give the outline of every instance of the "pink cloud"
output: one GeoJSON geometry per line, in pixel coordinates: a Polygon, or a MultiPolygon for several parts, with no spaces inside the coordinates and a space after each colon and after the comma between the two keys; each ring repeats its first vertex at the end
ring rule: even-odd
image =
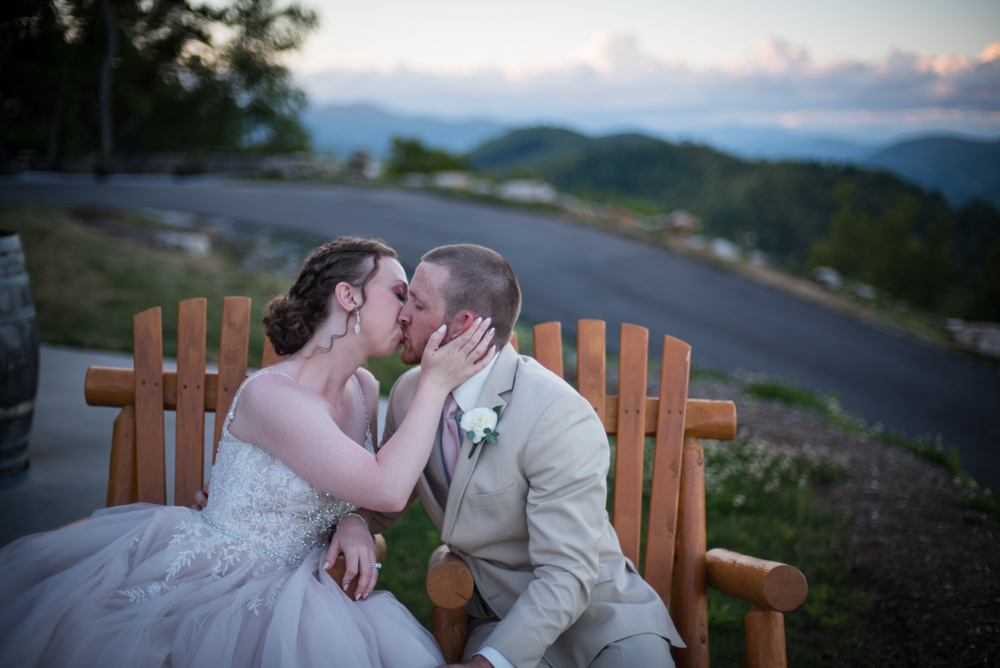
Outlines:
{"type": "Polygon", "coordinates": [[[299,78],[316,103],[370,102],[404,110],[452,116],[484,115],[515,120],[551,120],[588,126],[641,125],[661,130],[684,129],[693,125],[748,124],[823,128],[879,126],[906,129],[937,126],[979,132],[1000,132],[1000,42],[987,45],[976,59],[947,54],[922,54],[894,51],[879,61],[840,60],[824,63],[814,62],[805,48],[779,40],[763,41],[751,55],[722,67],[696,68],[682,62],[665,62],[644,54],[635,37],[626,33],[598,34],[578,51],[571,63],[509,73],[490,68],[462,74],[436,74],[400,68],[387,73],[336,69],[299,78]]]}

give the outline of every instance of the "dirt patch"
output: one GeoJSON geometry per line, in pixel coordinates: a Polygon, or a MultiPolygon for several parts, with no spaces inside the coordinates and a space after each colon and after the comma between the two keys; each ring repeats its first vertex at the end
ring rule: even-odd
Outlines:
{"type": "Polygon", "coordinates": [[[738,387],[719,382],[692,383],[691,397],[736,400],[739,417],[739,439],[754,437],[795,448],[819,448],[835,455],[848,469],[843,483],[822,487],[818,493],[821,504],[850,511],[851,537],[862,557],[854,566],[874,590],[874,605],[870,623],[896,666],[1000,666],[1000,526],[985,514],[959,505],[955,500],[960,488],[947,472],[902,449],[859,436],[852,436],[825,424],[819,416],[775,402],[748,400],[738,387]]]}

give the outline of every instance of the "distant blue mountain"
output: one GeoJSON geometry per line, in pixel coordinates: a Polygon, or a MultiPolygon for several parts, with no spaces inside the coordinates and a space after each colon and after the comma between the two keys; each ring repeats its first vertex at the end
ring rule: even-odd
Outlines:
{"type": "MultiPolygon", "coordinates": [[[[680,133],[656,133],[637,129],[632,132],[658,136],[672,142],[691,141],[746,160],[792,161],[852,164],[891,172],[925,188],[941,191],[952,205],[961,206],[977,196],[1000,208],[1000,141],[957,136],[943,136],[901,141],[888,146],[835,136],[812,135],[782,128],[731,127],[680,133]]],[[[312,133],[314,149],[346,156],[358,149],[363,149],[378,157],[387,157],[391,139],[395,135],[418,139],[426,145],[459,154],[467,154],[510,131],[514,125],[492,120],[478,119],[456,121],[390,112],[365,104],[327,106],[307,111],[303,120],[312,133]]],[[[588,136],[566,131],[546,133],[545,142],[566,143],[565,150],[588,136]]]]}
{"type": "Polygon", "coordinates": [[[328,106],[310,110],[304,114],[303,121],[312,134],[313,150],[330,151],[344,157],[361,148],[378,157],[385,157],[388,153],[392,137],[397,135],[409,138],[416,138],[426,145],[456,153],[463,154],[510,129],[500,124],[485,120],[451,121],[426,117],[396,115],[369,105],[358,104],[341,106],[328,106]]]}
{"type": "Polygon", "coordinates": [[[790,160],[847,163],[859,163],[878,149],[877,144],[832,136],[805,134],[780,128],[731,127],[705,130],[689,134],[665,137],[674,140],[683,139],[706,144],[718,150],[749,160],[790,160]]]}
{"type": "Polygon", "coordinates": [[[871,168],[883,168],[931,190],[939,190],[954,205],[962,205],[977,197],[982,198],[1000,209],[1000,140],[987,140],[957,136],[939,136],[901,142],[879,151],[867,159],[864,164],[871,168]]]}

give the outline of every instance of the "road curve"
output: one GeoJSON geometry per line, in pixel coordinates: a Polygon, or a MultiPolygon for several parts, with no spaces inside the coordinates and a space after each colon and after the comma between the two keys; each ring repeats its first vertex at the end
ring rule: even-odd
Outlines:
{"type": "MultiPolygon", "coordinates": [[[[508,259],[522,283],[525,317],[534,321],[561,320],[566,326],[582,318],[600,318],[610,323],[631,322],[651,329],[651,353],[658,356],[662,334],[668,333],[692,344],[694,364],[729,373],[738,369],[781,376],[807,389],[837,393],[845,409],[912,435],[941,433],[946,443],[957,445],[965,468],[995,488],[1000,481],[1000,374],[998,370],[890,330],[861,323],[719,269],[670,252],[537,213],[448,199],[425,193],[383,188],[296,185],[206,179],[177,182],[168,179],[119,177],[98,185],[86,179],[0,179],[0,203],[35,202],[62,205],[91,203],[183,211],[311,232],[328,237],[350,234],[380,237],[396,248],[407,271],[412,271],[424,251],[442,244],[470,242],[494,248],[508,259]]],[[[609,345],[617,345],[617,331],[609,331],[609,345]]]]}

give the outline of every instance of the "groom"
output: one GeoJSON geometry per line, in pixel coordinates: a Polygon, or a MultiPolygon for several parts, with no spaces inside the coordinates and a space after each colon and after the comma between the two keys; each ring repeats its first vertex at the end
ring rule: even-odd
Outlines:
{"type": "MultiPolygon", "coordinates": [[[[463,665],[501,667],[671,666],[670,645],[684,647],[661,600],[622,553],[605,509],[609,448],[604,428],[593,409],[572,387],[530,358],[519,356],[508,343],[520,309],[520,290],[514,273],[500,254],[479,245],[456,245],[437,248],[424,255],[413,276],[409,296],[398,317],[404,333],[402,361],[417,365],[429,335],[445,323],[452,338],[471,326],[477,317],[492,317],[498,353],[487,368],[454,390],[446,405],[437,441],[410,503],[419,495],[445,543],[470,566],[476,590],[466,609],[469,614],[469,635],[463,665]],[[501,409],[494,442],[474,443],[455,426],[455,415],[478,407],[501,409]]],[[[388,439],[402,420],[417,390],[420,367],[406,372],[392,387],[382,441],[388,439]]],[[[400,516],[375,513],[371,531],[384,530],[400,516]]]]}

